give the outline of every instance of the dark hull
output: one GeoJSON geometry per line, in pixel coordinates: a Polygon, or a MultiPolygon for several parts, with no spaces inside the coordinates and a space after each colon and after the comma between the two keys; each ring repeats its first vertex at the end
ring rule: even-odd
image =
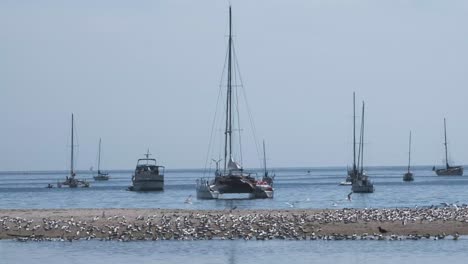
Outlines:
{"type": "Polygon", "coordinates": [[[164,181],[134,181],[132,186],[128,188],[130,189],[128,190],[135,191],[160,191],[164,190],[164,181]]]}
{"type": "Polygon", "coordinates": [[[462,176],[464,170],[462,166],[457,166],[455,167],[450,167],[446,169],[438,169],[435,171],[438,176],[462,176]]]}
{"type": "Polygon", "coordinates": [[[403,177],[403,181],[414,181],[414,178],[412,173],[410,172],[406,172],[408,173],[405,173],[403,177]]]}
{"type": "Polygon", "coordinates": [[[227,193],[251,193],[255,192],[255,188],[254,179],[250,177],[242,176],[234,176],[220,176],[216,177],[215,182],[215,188],[220,194],[227,193]]]}
{"type": "Polygon", "coordinates": [[[105,175],[97,175],[99,176],[95,176],[93,177],[95,181],[105,181],[109,180],[109,176],[105,175]]]}

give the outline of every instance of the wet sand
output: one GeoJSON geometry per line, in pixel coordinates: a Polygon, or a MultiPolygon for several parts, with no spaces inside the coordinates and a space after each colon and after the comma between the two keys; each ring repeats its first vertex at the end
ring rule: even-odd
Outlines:
{"type": "Polygon", "coordinates": [[[128,241],[135,240],[162,240],[166,239],[185,240],[218,239],[254,239],[258,240],[275,239],[398,239],[441,239],[447,237],[456,238],[460,235],[468,235],[468,207],[446,207],[445,208],[417,209],[350,209],[328,210],[191,210],[165,209],[22,209],[0,210],[0,239],[13,239],[34,240],[55,239],[69,241],[76,239],[94,239],[128,241]]]}

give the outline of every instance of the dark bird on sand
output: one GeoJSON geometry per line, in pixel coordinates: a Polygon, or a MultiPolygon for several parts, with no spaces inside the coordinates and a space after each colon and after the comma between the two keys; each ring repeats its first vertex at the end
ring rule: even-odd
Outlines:
{"type": "Polygon", "coordinates": [[[384,229],[379,226],[378,229],[380,233],[388,233],[388,231],[384,229]]]}

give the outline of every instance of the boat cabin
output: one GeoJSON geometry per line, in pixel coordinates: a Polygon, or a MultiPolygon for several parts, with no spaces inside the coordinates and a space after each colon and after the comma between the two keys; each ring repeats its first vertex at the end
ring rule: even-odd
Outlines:
{"type": "Polygon", "coordinates": [[[165,166],[158,166],[157,163],[156,159],[151,159],[145,158],[147,159],[138,159],[137,165],[135,170],[135,174],[148,173],[159,175],[164,175],[165,166]]]}

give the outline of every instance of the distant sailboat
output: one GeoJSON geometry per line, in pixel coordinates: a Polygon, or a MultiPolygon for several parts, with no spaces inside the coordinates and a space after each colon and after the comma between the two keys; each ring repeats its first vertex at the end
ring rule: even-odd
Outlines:
{"type": "Polygon", "coordinates": [[[444,117],[444,138],[445,156],[446,166],[445,168],[437,169],[434,167],[433,169],[439,177],[440,176],[462,176],[463,174],[463,166],[450,166],[448,162],[448,148],[447,139],[446,124],[446,120],[444,117]]]}
{"type": "Polygon", "coordinates": [[[407,171],[404,175],[403,177],[403,181],[413,181],[414,179],[413,173],[410,171],[411,161],[411,132],[410,130],[409,139],[409,143],[408,160],[408,164],[407,171]]]}
{"type": "Polygon", "coordinates": [[[271,186],[271,187],[273,186],[273,182],[275,177],[275,175],[271,176],[268,171],[267,168],[266,160],[266,156],[265,141],[263,141],[263,150],[264,174],[262,178],[262,182],[263,182],[271,186]]]}
{"type": "Polygon", "coordinates": [[[95,181],[104,181],[109,180],[110,177],[108,173],[102,173],[100,170],[101,152],[101,137],[99,140],[98,157],[98,170],[97,175],[93,177],[95,181]]]}
{"type": "MultiPolygon", "coordinates": [[[[364,156],[364,122],[365,104],[363,101],[362,105],[361,128],[357,163],[353,164],[353,169],[350,175],[352,180],[352,192],[357,193],[374,193],[374,187],[372,181],[370,181],[364,170],[363,162],[364,156]]],[[[353,92],[353,108],[355,104],[354,96],[353,92]]],[[[354,130],[356,125],[353,125],[354,130]]],[[[355,154],[355,146],[354,149],[354,156],[355,154]]],[[[353,140],[355,143],[355,136],[353,140]]],[[[355,135],[355,131],[353,134],[355,135]]]]}
{"type": "Polygon", "coordinates": [[[80,180],[75,178],[76,174],[74,168],[74,116],[72,113],[71,120],[71,145],[70,166],[70,175],[66,177],[65,181],[57,183],[57,187],[67,186],[70,188],[84,187],[88,187],[91,185],[85,180],[80,180]]]}

